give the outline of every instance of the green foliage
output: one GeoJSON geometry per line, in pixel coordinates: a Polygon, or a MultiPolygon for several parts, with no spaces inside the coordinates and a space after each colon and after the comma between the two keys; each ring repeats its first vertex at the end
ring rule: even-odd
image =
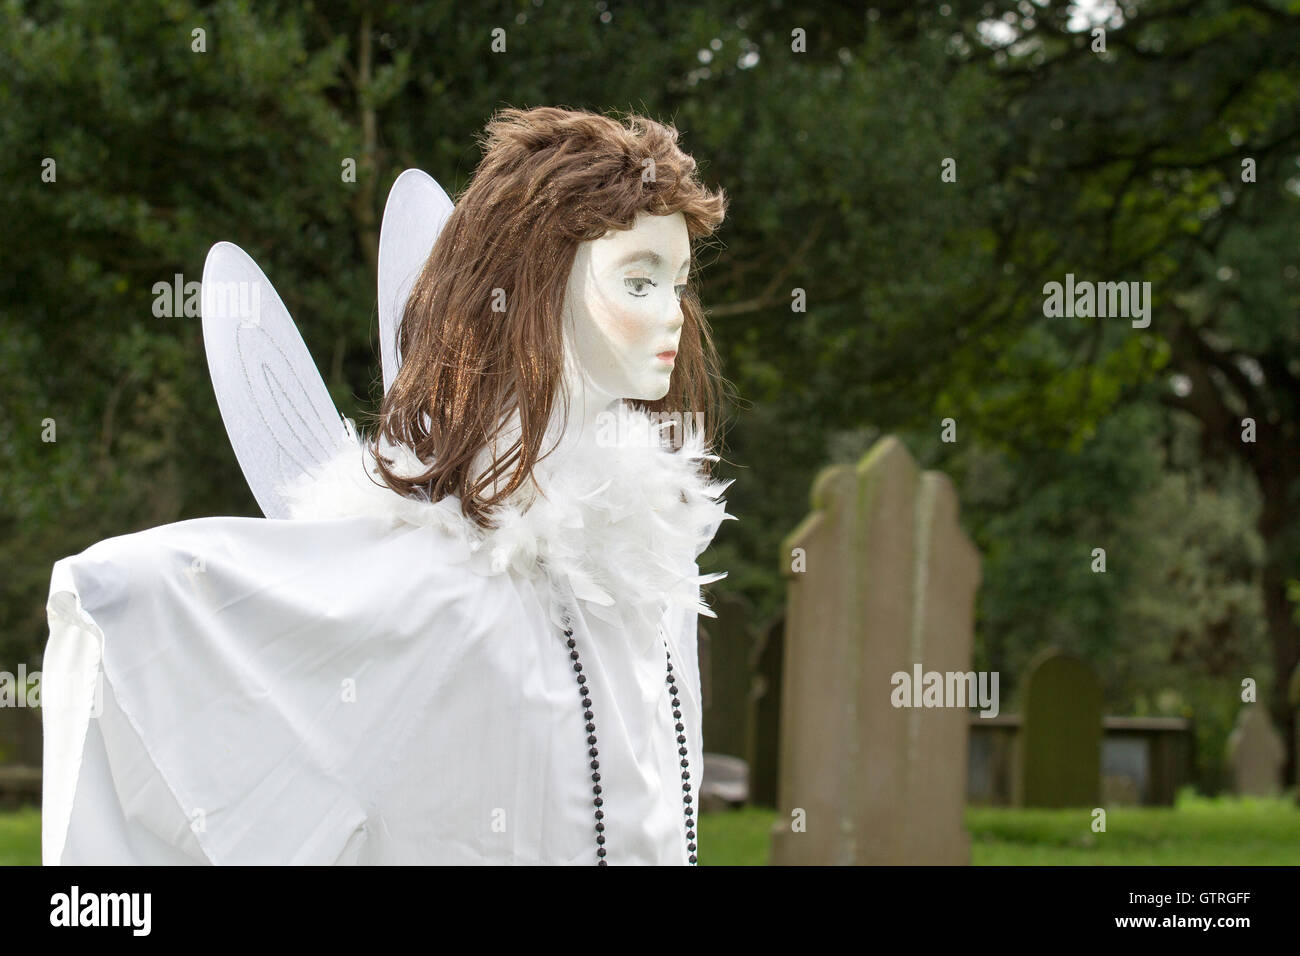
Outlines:
{"type": "Polygon", "coordinates": [[[636,6],[510,2],[486,12],[457,3],[41,2],[4,1],[0,7],[0,201],[5,269],[0,271],[0,565],[0,661],[37,661],[45,634],[42,606],[51,563],[104,537],[186,517],[258,513],[228,447],[207,379],[197,318],[156,316],[154,284],[198,280],[208,246],[226,238],[252,251],[287,301],[342,412],[364,422],[380,398],[374,331],[374,253],[384,194],[403,167],[428,168],[455,196],[479,159],[474,138],[495,108],[553,104],[648,113],[677,124],[705,179],[731,196],[730,219],[702,257],[701,292],[737,396],[723,464],[733,514],[704,560],[770,615],[783,601],[778,543],[804,515],[816,471],[864,453],[876,436],[898,432],[921,461],[956,477],[966,525],[985,558],[977,621],[977,666],[1001,670],[1009,690],[1029,656],[1050,642],[1097,664],[1111,712],[1195,711],[1209,779],[1238,683],[1300,653],[1284,582],[1299,578],[1300,275],[1293,238],[1300,200],[1296,161],[1300,132],[1300,20],[1293,10],[1228,0],[1143,1],[1108,30],[1108,53],[1094,55],[1065,3],[1021,4],[1003,18],[1019,35],[1010,45],[981,39],[984,2],[795,10],[757,2],[636,6]],[[1065,277],[1152,282],[1152,324],[1044,318],[1042,285],[1065,277]],[[1240,442],[1241,417],[1258,420],[1257,444],[1240,442]],[[957,444],[937,440],[944,417],[957,421],[957,444]],[[792,25],[807,31],[807,53],[791,51],[792,25]],[[1107,549],[1107,574],[1088,567],[1095,547],[1107,549]],[[43,158],[57,159],[57,183],[41,182],[43,158]],[[505,29],[508,53],[489,50],[495,28],[505,29]],[[1256,183],[1241,181],[1245,157],[1257,162],[1256,183]],[[941,181],[943,160],[956,160],[957,182],[941,181]],[[792,312],[792,289],[805,291],[808,311],[792,312]],[[40,441],[45,420],[56,421],[58,442],[40,441]],[[206,30],[207,52],[192,51],[194,29],[206,30]]]}

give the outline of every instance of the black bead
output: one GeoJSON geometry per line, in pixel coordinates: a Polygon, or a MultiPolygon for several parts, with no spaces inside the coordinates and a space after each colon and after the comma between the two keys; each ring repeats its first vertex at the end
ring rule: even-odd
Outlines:
{"type": "MultiPolygon", "coordinates": [[[[595,823],[598,865],[607,865],[604,833],[605,829],[602,792],[600,781],[597,741],[590,692],[573,636],[573,628],[564,629],[567,644],[570,649],[582,701],[588,736],[590,763],[592,771],[595,823]]],[[[683,808],[687,830],[686,835],[690,865],[697,865],[695,837],[689,766],[685,727],[682,721],[681,702],[676,684],[670,649],[664,639],[666,663],[665,683],[668,687],[679,748],[680,765],[683,769],[683,808]]]]}

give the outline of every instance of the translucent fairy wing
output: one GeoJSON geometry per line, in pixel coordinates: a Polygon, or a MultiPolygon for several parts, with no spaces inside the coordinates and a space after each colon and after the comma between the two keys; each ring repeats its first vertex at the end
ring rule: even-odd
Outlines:
{"type": "Polygon", "coordinates": [[[385,394],[390,388],[400,366],[397,344],[398,331],[409,293],[454,206],[446,193],[432,177],[418,169],[408,169],[397,177],[387,199],[381,227],[378,264],[378,309],[381,358],[385,394]]]}
{"type": "Polygon", "coordinates": [[[254,260],[235,244],[222,242],[212,246],[205,263],[202,287],[202,322],[209,369],[222,417],[244,475],[266,518],[289,518],[289,506],[280,489],[306,473],[314,473],[350,442],[349,434],[293,321],[277,293],[254,260]]]}

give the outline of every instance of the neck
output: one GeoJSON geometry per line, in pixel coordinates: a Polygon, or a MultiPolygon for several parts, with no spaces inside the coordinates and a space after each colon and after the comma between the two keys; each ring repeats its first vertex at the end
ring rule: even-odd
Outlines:
{"type": "MultiPolygon", "coordinates": [[[[563,395],[557,396],[552,412],[551,421],[540,450],[543,454],[553,448],[546,460],[551,467],[558,466],[579,447],[591,447],[600,440],[602,426],[608,434],[608,421],[601,417],[619,409],[619,399],[595,387],[576,369],[566,367],[563,384],[568,396],[567,410],[563,395]]],[[[503,453],[518,436],[519,428],[517,414],[503,428],[496,438],[498,454],[503,453]]],[[[482,449],[475,460],[475,471],[480,474],[485,471],[491,459],[488,449],[482,449]]],[[[496,483],[497,487],[504,486],[506,479],[502,476],[496,483]]]]}
{"type": "MultiPolygon", "coordinates": [[[[593,444],[597,439],[603,416],[618,410],[620,399],[595,387],[586,376],[569,367],[564,374],[563,388],[567,394],[567,410],[563,394],[558,396],[552,416],[552,428],[564,428],[554,454],[559,457],[576,446],[593,444]]],[[[557,441],[553,433],[549,436],[544,447],[548,448],[557,441]]]]}

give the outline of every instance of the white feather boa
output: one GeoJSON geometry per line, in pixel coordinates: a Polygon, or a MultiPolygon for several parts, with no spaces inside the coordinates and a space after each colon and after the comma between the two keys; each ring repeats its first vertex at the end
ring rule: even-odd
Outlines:
{"type": "MultiPolygon", "coordinates": [[[[286,488],[294,519],[327,519],[362,515],[444,530],[464,543],[472,569],[487,576],[511,572],[527,577],[544,576],[549,586],[550,615],[559,626],[566,608],[577,599],[595,617],[653,638],[664,612],[670,608],[693,609],[706,616],[715,616],[700,597],[700,587],[726,576],[724,572],[699,576],[694,560],[709,545],[722,521],[732,519],[721,496],[731,482],[712,481],[699,473],[700,461],[717,461],[696,429],[686,428],[683,447],[674,453],[657,440],[662,425],[645,413],[622,405],[617,413],[607,414],[593,436],[567,446],[535,464],[534,479],[541,494],[520,492],[492,513],[493,527],[484,529],[463,516],[455,496],[433,502],[402,497],[372,477],[376,464],[367,443],[359,439],[315,474],[286,488]]],[[[416,475],[426,468],[406,446],[387,446],[383,452],[400,474],[416,475]]]]}

